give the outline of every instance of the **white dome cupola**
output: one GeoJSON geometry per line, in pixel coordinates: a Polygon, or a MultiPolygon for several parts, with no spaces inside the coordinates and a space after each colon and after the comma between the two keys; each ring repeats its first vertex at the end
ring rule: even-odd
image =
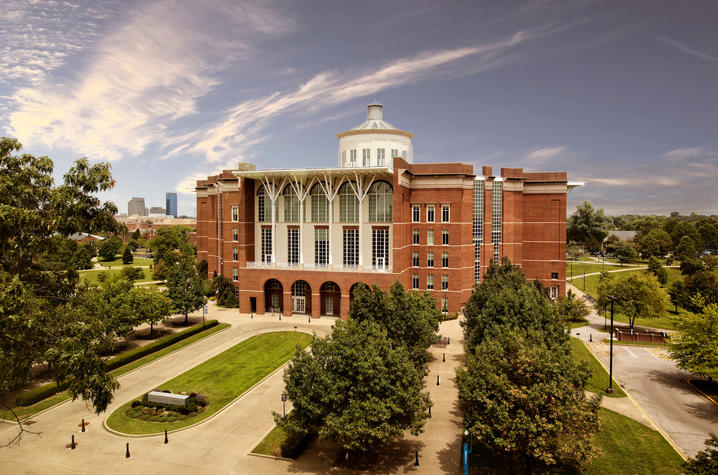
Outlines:
{"type": "Polygon", "coordinates": [[[393,158],[400,157],[412,164],[413,157],[412,142],[413,134],[396,128],[383,120],[383,106],[377,103],[373,103],[368,106],[368,116],[366,121],[348,131],[342,132],[337,135],[339,142],[339,161],[340,167],[393,167],[393,158]]]}

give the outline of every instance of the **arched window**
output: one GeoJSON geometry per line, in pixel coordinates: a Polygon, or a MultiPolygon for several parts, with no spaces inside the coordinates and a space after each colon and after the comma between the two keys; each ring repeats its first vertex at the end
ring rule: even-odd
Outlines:
{"type": "Polygon", "coordinates": [[[340,222],[358,222],[359,202],[352,188],[351,184],[348,182],[342,185],[339,190],[340,216],[340,222]]]}
{"type": "Polygon", "coordinates": [[[257,192],[257,206],[258,204],[257,221],[260,222],[266,222],[271,221],[271,216],[270,212],[271,208],[269,197],[267,195],[264,185],[261,185],[257,192]]]}
{"type": "Polygon", "coordinates": [[[291,185],[287,185],[284,189],[283,193],[284,205],[284,222],[299,222],[299,201],[297,196],[294,190],[291,185]]]}
{"type": "Polygon", "coordinates": [[[392,188],[390,184],[384,181],[380,181],[373,183],[369,190],[369,222],[392,222],[393,196],[392,188]]]}
{"type": "Polygon", "coordinates": [[[311,200],[311,214],[312,222],[328,222],[328,200],[320,184],[316,183],[312,188],[310,192],[311,200]]]}

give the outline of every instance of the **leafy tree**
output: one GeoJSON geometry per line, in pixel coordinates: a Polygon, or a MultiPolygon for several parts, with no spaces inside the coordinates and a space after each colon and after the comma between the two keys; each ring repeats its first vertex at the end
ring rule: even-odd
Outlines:
{"type": "Polygon", "coordinates": [[[686,258],[681,261],[680,267],[681,273],[685,276],[690,276],[707,269],[703,260],[695,258],[686,258]]]}
{"type": "Polygon", "coordinates": [[[638,258],[638,254],[634,245],[626,241],[619,241],[615,246],[614,254],[618,259],[621,264],[628,263],[634,261],[638,258]]]}
{"type": "Polygon", "coordinates": [[[679,242],[676,248],[676,255],[680,261],[690,259],[694,259],[697,255],[695,247],[695,241],[690,237],[685,235],[681,237],[679,242]]]}
{"type": "Polygon", "coordinates": [[[136,241],[140,239],[141,235],[140,229],[138,228],[134,230],[131,236],[132,240],[134,240],[136,241]]]}
{"type": "MultiPolygon", "coordinates": [[[[718,304],[718,276],[714,273],[707,270],[701,270],[685,278],[686,291],[691,297],[700,296],[700,301],[706,304],[714,303],[718,304]]],[[[690,300],[685,307],[692,311],[700,311],[701,307],[697,305],[698,300],[694,302],[690,300]]]]}
{"type": "Polygon", "coordinates": [[[610,297],[612,290],[612,284],[613,274],[605,271],[600,274],[597,289],[598,299],[597,297],[596,304],[597,308],[604,312],[609,308],[610,304],[610,297]]]}
{"type": "Polygon", "coordinates": [[[92,256],[93,258],[91,247],[87,245],[80,245],[77,249],[73,254],[71,260],[72,266],[77,269],[90,269],[93,267],[92,260],[92,256]]]}
{"type": "Polygon", "coordinates": [[[208,278],[208,263],[206,259],[201,259],[197,264],[197,270],[199,275],[204,279],[208,278]]]}
{"type": "Polygon", "coordinates": [[[174,263],[186,258],[194,258],[194,249],[188,238],[188,232],[192,229],[184,226],[171,226],[157,229],[157,234],[150,242],[150,248],[153,250],[155,263],[163,260],[168,267],[172,267],[174,263]]]}
{"type": "Polygon", "coordinates": [[[685,307],[690,298],[688,291],[686,288],[685,283],[681,278],[673,283],[669,290],[669,295],[671,303],[675,305],[675,313],[678,313],[678,307],[680,306],[685,307]]]}
{"type": "Polygon", "coordinates": [[[583,463],[590,461],[593,454],[592,442],[593,434],[599,429],[598,414],[600,395],[588,400],[583,389],[590,375],[587,365],[574,361],[569,344],[550,347],[541,342],[543,333],[534,329],[511,328],[491,339],[485,339],[467,354],[467,368],[457,370],[457,386],[466,424],[471,434],[495,453],[522,460],[528,474],[537,466],[551,466],[578,467],[583,463]]]}
{"type": "Polygon", "coordinates": [[[604,244],[606,253],[610,255],[615,256],[617,248],[618,243],[621,241],[619,237],[613,234],[606,238],[604,244]]]}
{"type": "Polygon", "coordinates": [[[118,236],[113,236],[103,240],[99,248],[99,257],[103,260],[107,261],[111,261],[115,259],[115,257],[120,251],[122,247],[122,241],[118,236]]]}
{"type": "Polygon", "coordinates": [[[236,296],[236,288],[232,280],[224,276],[216,276],[212,282],[212,294],[216,295],[218,305],[229,307],[236,307],[238,304],[238,300],[236,296]]]}
{"type": "Polygon", "coordinates": [[[395,282],[392,286],[389,293],[383,291],[376,286],[371,290],[365,286],[359,286],[355,291],[349,314],[350,318],[360,321],[375,321],[385,328],[390,339],[404,346],[408,349],[411,360],[419,367],[423,368],[428,359],[427,349],[436,341],[440,318],[440,312],[433,297],[423,292],[407,292],[399,282],[395,282]]]}
{"type": "Polygon", "coordinates": [[[163,260],[160,260],[155,263],[152,276],[154,280],[164,280],[167,278],[167,274],[168,268],[163,260]]]}
{"type": "Polygon", "coordinates": [[[101,341],[113,337],[97,316],[84,311],[77,287],[78,276],[69,257],[65,262],[53,257],[57,249],[53,235],[66,236],[76,232],[115,231],[117,224],[113,215],[118,211],[113,204],[100,202],[95,194],[111,189],[114,184],[107,164],[90,165],[86,159],[77,160],[58,187],[54,185],[52,159],[17,153],[23,148],[17,140],[2,137],[0,141],[0,403],[8,403],[8,397],[15,384],[27,380],[32,366],[53,360],[56,375],[70,375],[69,392],[73,399],[81,397],[92,402],[97,412],[103,412],[112,399],[112,392],[118,385],[106,371],[99,350],[101,341]]]}
{"type": "Polygon", "coordinates": [[[577,243],[573,241],[568,243],[566,252],[568,258],[573,260],[577,260],[584,254],[583,250],[579,247],[577,243]]]}
{"type": "Polygon", "coordinates": [[[617,310],[625,315],[629,320],[629,325],[632,330],[636,317],[649,318],[657,318],[665,312],[666,294],[661,288],[656,278],[652,275],[637,273],[632,273],[628,275],[620,276],[615,280],[611,282],[608,290],[615,297],[616,301],[617,310]]]}
{"type": "Polygon", "coordinates": [[[600,249],[601,243],[607,234],[609,223],[604,214],[603,209],[595,209],[590,201],[585,201],[577,206],[576,210],[569,218],[567,224],[567,239],[571,241],[583,242],[586,246],[588,250],[594,252],[600,249]]]}
{"type": "Polygon", "coordinates": [[[374,321],[349,319],[345,322],[339,321],[330,336],[314,339],[310,352],[298,350],[284,374],[287,395],[293,404],[293,410],[284,418],[274,413],[276,423],[289,433],[303,434],[334,441],[349,453],[363,454],[403,436],[406,429],[415,435],[420,433],[428,416],[427,412],[430,402],[428,393],[423,392],[423,372],[412,363],[406,348],[402,345],[395,345],[387,335],[387,331],[374,321]]]}
{"type": "Polygon", "coordinates": [[[123,266],[120,276],[133,284],[137,279],[141,279],[144,277],[144,273],[142,269],[138,267],[130,266],[123,266]]]}
{"type": "Polygon", "coordinates": [[[204,288],[202,280],[198,274],[194,263],[190,259],[186,258],[174,264],[168,269],[166,285],[169,291],[169,296],[173,303],[176,311],[185,315],[185,325],[188,325],[188,313],[200,309],[207,301],[203,291],[204,288]]]}
{"type": "Polygon", "coordinates": [[[698,314],[690,313],[685,315],[678,323],[678,332],[671,340],[669,350],[678,367],[699,375],[711,378],[718,377],[718,304],[708,304],[703,307],[703,312],[698,314]]]}
{"type": "Polygon", "coordinates": [[[668,273],[657,258],[652,255],[648,263],[648,267],[647,271],[655,276],[661,285],[666,285],[668,278],[668,273]]]}
{"type": "Polygon", "coordinates": [[[566,322],[577,322],[585,320],[585,317],[589,315],[590,309],[583,299],[579,299],[571,290],[569,290],[566,297],[560,297],[554,301],[557,312],[566,322]]]}
{"type": "Polygon", "coordinates": [[[137,250],[140,246],[139,242],[138,241],[134,239],[131,239],[127,242],[126,247],[127,248],[128,248],[133,252],[137,250]]]}
{"type": "Polygon", "coordinates": [[[163,321],[172,314],[172,302],[167,296],[165,292],[159,290],[152,286],[134,286],[127,295],[128,303],[135,318],[138,323],[148,323],[150,326],[150,337],[153,333],[153,325],[163,321]]]}
{"type": "Polygon", "coordinates": [[[695,457],[685,462],[684,467],[688,475],[708,475],[718,473],[718,437],[715,433],[710,433],[710,438],[705,441],[706,449],[697,453],[695,457]]]}
{"type": "Polygon", "coordinates": [[[664,230],[660,228],[653,228],[640,239],[640,252],[649,256],[665,256],[672,249],[672,241],[670,235],[664,230]]]}
{"type": "Polygon", "coordinates": [[[131,251],[129,246],[126,246],[123,253],[122,259],[124,266],[133,262],[134,258],[131,251]]]}

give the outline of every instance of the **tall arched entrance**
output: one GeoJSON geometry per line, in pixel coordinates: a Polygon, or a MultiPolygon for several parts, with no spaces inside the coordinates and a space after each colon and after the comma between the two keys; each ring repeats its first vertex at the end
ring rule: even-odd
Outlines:
{"type": "Polygon", "coordinates": [[[311,286],[305,281],[299,280],[294,282],[291,289],[292,297],[292,314],[311,314],[311,286]]]}
{"type": "Polygon", "coordinates": [[[264,288],[265,300],[265,312],[270,312],[279,313],[283,312],[283,286],[277,279],[270,279],[265,282],[264,288]]]}
{"type": "Polygon", "coordinates": [[[335,282],[329,281],[321,285],[320,292],[320,306],[321,304],[320,312],[322,315],[333,316],[340,316],[340,307],[341,295],[339,286],[335,282]]]}

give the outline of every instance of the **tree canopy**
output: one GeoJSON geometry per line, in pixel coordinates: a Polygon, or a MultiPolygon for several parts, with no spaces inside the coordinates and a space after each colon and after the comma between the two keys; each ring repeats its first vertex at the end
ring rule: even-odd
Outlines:
{"type": "Polygon", "coordinates": [[[204,283],[202,279],[197,272],[196,266],[191,258],[184,258],[170,266],[167,273],[167,279],[166,283],[168,290],[168,296],[172,300],[175,310],[179,313],[185,315],[185,325],[188,324],[188,313],[192,312],[201,308],[206,302],[204,283]]]}
{"type": "Polygon", "coordinates": [[[599,250],[602,242],[606,236],[609,229],[609,221],[604,214],[603,209],[596,209],[590,201],[585,201],[578,205],[575,211],[569,218],[567,222],[567,240],[572,241],[582,242],[588,250],[593,251],[599,250]]]}
{"type": "Polygon", "coordinates": [[[667,301],[666,293],[661,288],[656,278],[652,274],[636,273],[627,273],[606,281],[604,285],[599,285],[599,300],[604,304],[608,303],[609,296],[613,296],[615,300],[616,310],[624,314],[629,320],[629,327],[633,328],[636,317],[649,318],[657,318],[665,313],[665,305],[667,301]]]}
{"type": "Polygon", "coordinates": [[[678,324],[678,333],[672,337],[669,349],[672,357],[680,368],[705,377],[718,378],[718,305],[714,304],[704,306],[701,313],[690,313],[683,315],[678,324]]]}

